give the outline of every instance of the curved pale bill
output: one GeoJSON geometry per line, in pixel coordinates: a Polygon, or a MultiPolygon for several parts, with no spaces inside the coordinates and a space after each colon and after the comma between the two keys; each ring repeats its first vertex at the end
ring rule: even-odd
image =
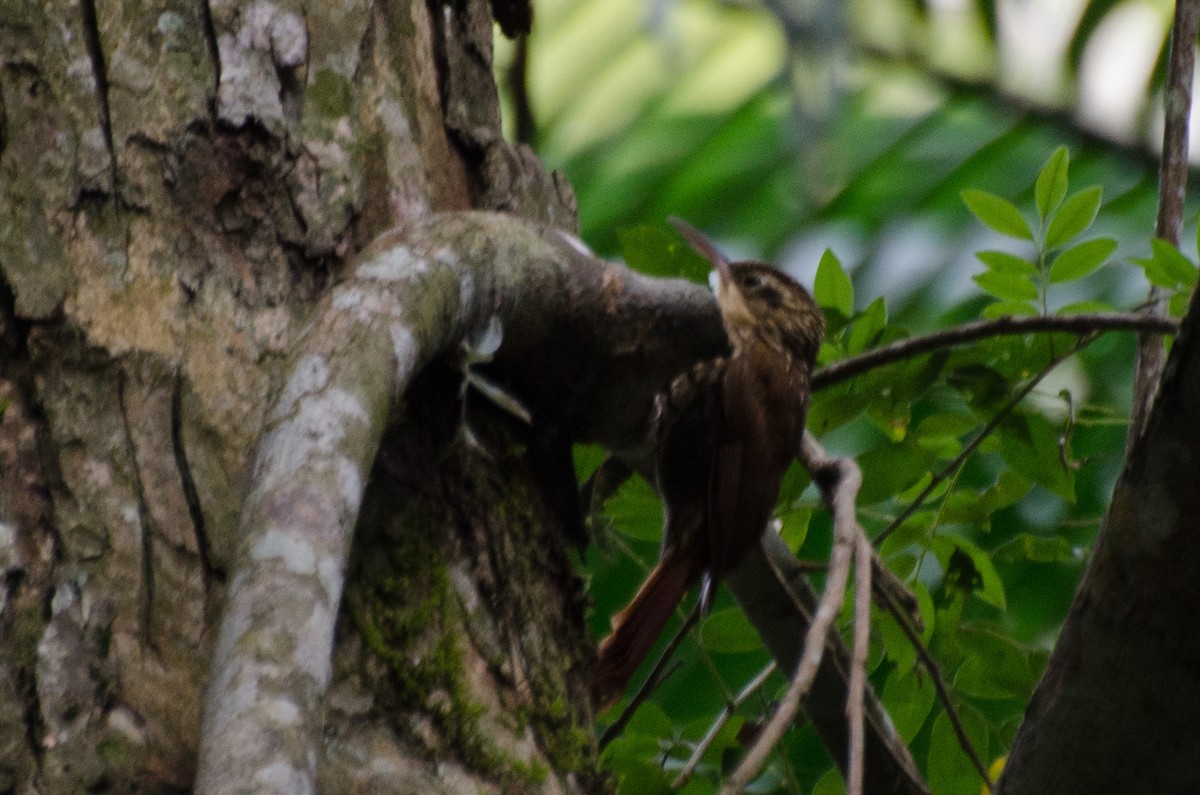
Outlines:
{"type": "Polygon", "coordinates": [[[729,262],[710,240],[698,230],[678,217],[672,216],[669,221],[698,253],[710,262],[720,275],[721,279],[732,284],[732,274],[729,262]]]}

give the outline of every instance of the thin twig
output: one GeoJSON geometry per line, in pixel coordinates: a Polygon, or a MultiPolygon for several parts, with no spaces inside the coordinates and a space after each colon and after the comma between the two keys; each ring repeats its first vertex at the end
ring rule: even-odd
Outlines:
{"type": "Polygon", "coordinates": [[[888,594],[905,610],[911,619],[918,627],[923,628],[924,624],[920,614],[917,597],[909,587],[887,567],[880,557],[877,551],[872,548],[872,573],[871,586],[878,602],[883,605],[883,594],[888,594]]]}
{"type": "Polygon", "coordinates": [[[1176,4],[1170,37],[1167,78],[1164,100],[1163,150],[1161,155],[1158,215],[1156,225],[1156,236],[1177,245],[1180,239],[1188,173],[1189,117],[1192,101],[1197,31],[1200,27],[1200,4],[1194,0],[1180,0],[1176,4]]]}
{"type": "MultiPolygon", "coordinates": [[[[1078,340],[1072,349],[1054,358],[1004,405],[956,459],[938,473],[916,499],[873,540],[874,545],[880,544],[920,507],[938,485],[956,471],[1012,410],[1060,363],[1084,348],[1097,338],[1094,334],[1078,340]]],[[[936,690],[959,741],[989,789],[992,783],[985,767],[971,744],[934,660],[922,643],[912,624],[909,612],[902,609],[891,593],[883,593],[882,597],[885,605],[914,647],[934,682],[936,690]]]]}
{"type": "Polygon", "coordinates": [[[856,583],[854,609],[853,654],[848,691],[847,716],[849,724],[849,749],[847,795],[862,795],[863,787],[865,748],[863,703],[869,645],[872,596],[872,574],[874,549],[864,534],[859,531],[855,548],[855,579],[856,583]]]}
{"type": "Polygon", "coordinates": [[[988,786],[989,790],[993,787],[993,783],[983,762],[972,744],[952,699],[948,688],[936,662],[912,625],[895,605],[891,603],[889,610],[912,645],[934,684],[937,695],[950,721],[960,745],[969,758],[984,783],[988,786]]]}
{"type": "Polygon", "coordinates": [[[776,669],[776,663],[772,660],[731,699],[727,700],[726,705],[694,749],[692,754],[683,768],[671,784],[671,789],[680,789],[688,782],[719,732],[748,698],[762,688],[769,677],[776,669]]]}
{"type": "Polygon", "coordinates": [[[700,615],[700,606],[698,602],[683,624],[668,643],[652,670],[626,707],[615,721],[605,729],[598,742],[600,751],[604,749],[611,741],[620,735],[640,706],[653,694],[666,678],[666,669],[674,654],[688,633],[698,622],[700,615]]]}
{"type": "Polygon", "coordinates": [[[991,320],[974,321],[933,333],[907,338],[828,365],[814,374],[812,384],[814,390],[823,389],[882,366],[913,357],[997,336],[1019,335],[1040,332],[1060,332],[1084,335],[1102,331],[1119,330],[1149,332],[1157,334],[1173,334],[1178,332],[1178,324],[1174,319],[1135,313],[1099,313],[1097,314],[1003,317],[991,320]]]}
{"type": "Polygon", "coordinates": [[[921,507],[929,496],[939,485],[961,467],[987,437],[991,435],[999,425],[1058,364],[1083,349],[1097,338],[1094,334],[1078,340],[1071,349],[1054,358],[1007,401],[976,436],[953,461],[937,473],[915,499],[882,531],[873,537],[873,544],[877,547],[921,507]]]}
{"type": "Polygon", "coordinates": [[[777,709],[743,759],[721,789],[723,795],[740,793],[761,768],[795,718],[802,698],[810,687],[824,653],[826,636],[841,607],[857,537],[861,532],[857,522],[855,503],[861,483],[861,472],[853,459],[828,456],[811,434],[805,432],[801,447],[801,459],[820,488],[833,516],[834,543],[826,583],[806,634],[800,661],[786,693],[777,709]]]}
{"type": "Polygon", "coordinates": [[[959,745],[983,780],[990,790],[992,786],[991,777],[979,754],[973,746],[952,699],[950,699],[950,690],[942,676],[942,670],[937,667],[937,662],[924,644],[906,616],[902,616],[895,604],[888,604],[888,610],[900,627],[927,671],[937,693],[937,700],[941,702],[955,735],[959,740],[959,745]]]}
{"type": "MultiPolygon", "coordinates": [[[[1197,33],[1200,23],[1200,3],[1195,0],[1179,0],[1176,4],[1170,38],[1164,106],[1163,148],[1160,163],[1158,209],[1155,236],[1175,245],[1179,245],[1189,169],[1188,144],[1197,33]]],[[[1131,417],[1126,439],[1126,451],[1130,450],[1140,436],[1156,392],[1163,365],[1163,347],[1158,334],[1144,333],[1138,336],[1131,417]]],[[[1144,312],[1148,316],[1160,316],[1163,308],[1159,289],[1153,285],[1148,293],[1153,305],[1144,312]]]]}

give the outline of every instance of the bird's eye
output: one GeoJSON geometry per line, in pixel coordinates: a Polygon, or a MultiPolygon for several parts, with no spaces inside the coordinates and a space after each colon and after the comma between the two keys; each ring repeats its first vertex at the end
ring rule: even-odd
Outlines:
{"type": "Polygon", "coordinates": [[[753,289],[761,286],[762,282],[761,278],[755,274],[747,274],[741,278],[741,283],[744,288],[753,289]]]}

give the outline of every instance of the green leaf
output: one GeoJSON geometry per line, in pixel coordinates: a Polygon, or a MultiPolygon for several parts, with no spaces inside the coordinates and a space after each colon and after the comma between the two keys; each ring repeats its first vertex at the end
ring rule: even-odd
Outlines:
{"type": "Polygon", "coordinates": [[[616,494],[605,503],[605,512],[618,531],[631,538],[647,541],[656,541],[661,538],[662,526],[662,505],[657,495],[646,481],[639,475],[635,475],[623,484],[616,494]]]}
{"type": "Polygon", "coordinates": [[[606,449],[600,445],[588,444],[576,444],[571,448],[576,476],[581,483],[591,476],[604,460],[607,455],[606,449]]]}
{"type": "MultiPolygon", "coordinates": [[[[648,701],[639,708],[621,734],[604,749],[602,756],[604,763],[620,777],[636,780],[640,777],[652,772],[643,767],[645,760],[652,759],[660,752],[660,738],[673,736],[675,732],[672,720],[656,702],[648,701]]],[[[646,792],[657,792],[658,790],[647,788],[646,792]]],[[[611,711],[614,718],[620,713],[611,711]]],[[[644,780],[651,781],[652,777],[644,780]]]]}
{"type": "Polygon", "coordinates": [[[1087,229],[1095,219],[1102,201],[1102,187],[1093,186],[1076,193],[1065,201],[1056,213],[1050,223],[1045,242],[1045,249],[1049,251],[1071,240],[1087,229]]]}
{"type": "Polygon", "coordinates": [[[979,495],[979,499],[989,513],[1015,504],[1027,494],[1033,486],[1033,481],[1027,477],[1011,469],[1004,469],[1000,473],[995,483],[986,489],[979,495]]]}
{"type": "Polygon", "coordinates": [[[798,499],[811,482],[811,478],[808,472],[799,462],[794,460],[785,472],[781,485],[778,502],[782,505],[788,506],[798,499]]]}
{"type": "Polygon", "coordinates": [[[972,277],[975,282],[988,293],[998,298],[1013,301],[1035,300],[1038,296],[1037,287],[1028,279],[1020,275],[990,271],[972,277]]]}
{"type": "MultiPolygon", "coordinates": [[[[978,774],[969,758],[963,750],[949,718],[944,712],[935,719],[930,736],[927,763],[927,776],[930,789],[939,795],[978,795],[980,788],[978,774]]],[[[987,730],[983,719],[977,712],[964,710],[959,715],[971,744],[982,759],[988,759],[987,730]]]]}
{"type": "MultiPolygon", "coordinates": [[[[927,472],[906,489],[895,496],[902,502],[908,503],[914,500],[928,488],[933,479],[933,472],[927,472]]],[[[948,481],[943,480],[926,496],[928,501],[935,501],[941,498],[949,489],[950,485],[948,481]]]]}
{"type": "Polygon", "coordinates": [[[622,779],[617,791],[617,795],[670,795],[674,790],[671,784],[674,774],[664,770],[655,761],[657,753],[637,761],[629,760],[618,772],[622,779]]]}
{"type": "Polygon", "coordinates": [[[808,429],[818,436],[822,436],[831,430],[847,423],[863,412],[871,404],[872,396],[855,388],[853,382],[830,389],[822,390],[812,395],[808,418],[808,429]]]}
{"type": "MultiPolygon", "coordinates": [[[[879,553],[886,559],[906,549],[910,546],[923,541],[935,519],[935,513],[930,510],[918,510],[901,524],[884,542],[879,553]]],[[[898,576],[906,574],[897,570],[898,576]]]]}
{"type": "Polygon", "coordinates": [[[1069,153],[1066,146],[1060,146],[1048,159],[1037,179],[1035,189],[1035,200],[1039,215],[1043,219],[1049,217],[1061,204],[1066,194],[1068,186],[1069,153]]]}
{"type": "Polygon", "coordinates": [[[951,494],[943,501],[941,517],[943,522],[947,524],[973,524],[983,530],[989,529],[990,512],[985,504],[981,503],[975,491],[971,489],[957,490],[951,494]]]}
{"type": "Polygon", "coordinates": [[[1062,315],[1104,313],[1117,311],[1115,307],[1110,303],[1098,300],[1083,300],[1085,301],[1075,302],[1063,306],[1056,311],[1056,314],[1062,315]]]}
{"type": "Polygon", "coordinates": [[[1177,281],[1164,267],[1157,257],[1143,258],[1133,257],[1132,261],[1143,269],[1147,279],[1154,286],[1174,289],[1178,287],[1177,281]]]}
{"type": "Polygon", "coordinates": [[[732,607],[714,612],[703,622],[700,633],[703,644],[708,650],[719,653],[743,653],[762,649],[762,643],[756,631],[750,623],[741,609],[732,607]]]}
{"type": "Polygon", "coordinates": [[[644,225],[616,231],[625,262],[630,268],[649,275],[663,277],[683,277],[695,282],[706,283],[711,268],[707,261],[674,234],[658,227],[644,225]]]}
{"type": "Polygon", "coordinates": [[[966,654],[966,659],[955,675],[954,684],[956,691],[968,696],[983,699],[1028,699],[1036,680],[1031,670],[1028,651],[1016,645],[1013,641],[989,631],[968,631],[960,634],[960,646],[966,654]]]}
{"type": "MultiPolygon", "coordinates": [[[[702,757],[702,764],[712,769],[721,769],[723,762],[731,757],[739,757],[745,750],[744,740],[740,739],[744,728],[754,729],[753,725],[747,726],[747,720],[739,716],[731,716],[730,720],[712,736],[707,750],[702,757]]],[[[680,715],[676,715],[677,722],[670,733],[662,736],[680,738],[699,738],[707,735],[713,723],[712,716],[704,715],[689,721],[681,726],[679,721],[680,715]]],[[[699,789],[689,786],[683,791],[689,793],[715,795],[715,788],[699,789]]]]}
{"type": "Polygon", "coordinates": [[[917,434],[921,435],[958,438],[978,427],[978,420],[967,414],[948,411],[931,415],[922,420],[918,426],[917,434]]]}
{"type": "Polygon", "coordinates": [[[1032,240],[1032,233],[1027,222],[1016,207],[1009,201],[994,194],[978,190],[964,190],[960,195],[969,210],[987,226],[1004,235],[1020,239],[1032,240]]]}
{"type": "Polygon", "coordinates": [[[837,769],[833,768],[824,773],[811,790],[811,795],[844,795],[845,791],[845,785],[841,775],[837,769]]]}
{"type": "Polygon", "coordinates": [[[1059,434],[1040,414],[1028,414],[1012,418],[1000,426],[1000,447],[1003,458],[1012,468],[1070,502],[1074,502],[1074,472],[1063,462],[1064,452],[1060,447],[1059,434]]]}
{"type": "Polygon", "coordinates": [[[916,664],[917,654],[913,645],[894,617],[886,613],[880,613],[876,622],[876,628],[883,642],[887,657],[899,671],[910,671],[916,664]]]}
{"type": "Polygon", "coordinates": [[[958,454],[961,450],[960,438],[977,427],[977,421],[968,415],[952,413],[941,413],[928,416],[920,422],[913,435],[916,443],[926,450],[944,458],[950,458],[958,454]]]}
{"type": "Polygon", "coordinates": [[[915,436],[916,443],[924,450],[930,453],[937,458],[949,460],[954,458],[962,451],[962,445],[956,438],[935,436],[929,437],[915,436]]]}
{"type": "Polygon", "coordinates": [[[1005,562],[1028,561],[1039,563],[1060,563],[1071,562],[1077,559],[1071,546],[1066,539],[1060,536],[1038,536],[1028,533],[1022,533],[996,549],[994,556],[996,560],[1005,562]]]}
{"type": "Polygon", "coordinates": [[[1009,379],[993,367],[980,363],[967,363],[953,369],[947,375],[947,382],[965,396],[975,410],[988,413],[1009,397],[1009,379]]]}
{"type": "Polygon", "coordinates": [[[795,554],[802,547],[807,535],[812,514],[812,510],[808,508],[798,508],[784,513],[781,517],[782,526],[780,534],[782,538],[789,547],[795,554]]]}
{"type": "Polygon", "coordinates": [[[1168,311],[1171,316],[1176,317],[1181,317],[1187,312],[1191,297],[1191,292],[1182,291],[1172,296],[1168,303],[1168,311]]]}
{"type": "Polygon", "coordinates": [[[1173,281],[1175,285],[1190,287],[1195,284],[1197,276],[1197,267],[1173,245],[1167,241],[1155,238],[1150,241],[1154,260],[1173,281]]]}
{"type": "Polygon", "coordinates": [[[897,731],[906,742],[911,742],[924,724],[933,705],[936,693],[933,683],[927,676],[918,676],[911,668],[899,669],[889,677],[883,688],[882,699],[897,731]]]}
{"type": "Polygon", "coordinates": [[[853,285],[838,259],[831,250],[827,249],[820,260],[814,282],[814,298],[820,307],[836,310],[845,318],[850,318],[853,313],[853,285]]]}
{"type": "Polygon", "coordinates": [[[989,270],[1001,273],[1023,275],[1034,277],[1038,272],[1036,265],[1032,262],[1011,253],[991,250],[976,252],[976,256],[989,270]]]}
{"type": "Polygon", "coordinates": [[[932,455],[909,441],[898,444],[884,444],[859,456],[858,461],[863,473],[863,484],[859,497],[860,505],[870,505],[901,492],[926,474],[933,459],[932,455]]]}
{"type": "Polygon", "coordinates": [[[854,354],[861,352],[871,345],[875,344],[880,334],[887,325],[887,311],[884,299],[881,295],[873,301],[854,321],[850,328],[847,344],[847,353],[854,354]]]}
{"type": "Polygon", "coordinates": [[[1050,283],[1060,283],[1080,278],[1090,273],[1104,263],[1117,247],[1117,240],[1110,238],[1097,238],[1076,245],[1067,249],[1057,256],[1050,267],[1049,278],[1050,283]]]}
{"type": "MultiPolygon", "coordinates": [[[[1006,610],[1006,598],[1003,583],[988,553],[973,543],[957,536],[943,534],[934,538],[933,548],[948,570],[966,563],[960,559],[956,564],[955,551],[961,553],[968,559],[975,576],[970,577],[971,590],[985,602],[1001,610],[1006,610]]],[[[962,571],[963,575],[970,575],[969,571],[962,571]]]]}
{"type": "Polygon", "coordinates": [[[985,307],[982,311],[984,317],[990,319],[1011,316],[1033,316],[1038,314],[1038,309],[1034,306],[1025,301],[999,301],[985,307]]]}
{"type": "Polygon", "coordinates": [[[925,625],[923,630],[920,634],[922,641],[928,644],[937,627],[937,611],[933,599],[924,583],[918,581],[912,584],[912,589],[917,598],[919,613],[925,625]]]}
{"type": "Polygon", "coordinates": [[[639,708],[627,725],[626,730],[633,734],[655,737],[671,736],[674,731],[674,723],[672,719],[659,704],[650,701],[645,703],[646,709],[639,708]]]}

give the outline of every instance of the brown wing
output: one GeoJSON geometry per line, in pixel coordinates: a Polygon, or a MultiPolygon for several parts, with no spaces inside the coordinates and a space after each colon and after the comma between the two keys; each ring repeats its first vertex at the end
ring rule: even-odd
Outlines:
{"type": "Polygon", "coordinates": [[[718,391],[725,360],[719,359],[699,364],[679,376],[656,402],[657,445],[656,477],[664,502],[665,520],[662,558],[628,606],[613,618],[613,632],[601,643],[593,685],[594,703],[603,708],[620,696],[632,676],[661,633],[680,601],[707,567],[707,540],[703,528],[708,500],[707,488],[713,457],[719,413],[718,391]]]}
{"type": "Polygon", "coordinates": [[[700,363],[674,379],[667,393],[659,397],[656,475],[664,506],[664,550],[674,547],[687,548],[689,556],[697,558],[702,569],[708,565],[702,528],[707,510],[708,492],[721,413],[720,391],[727,360],[719,358],[700,363]]]}
{"type": "Polygon", "coordinates": [[[707,523],[711,573],[718,578],[736,567],[760,538],[773,511],[784,472],[798,449],[808,402],[808,367],[792,364],[792,360],[763,345],[754,345],[728,361],[720,392],[722,406],[721,417],[711,471],[707,523]]]}

